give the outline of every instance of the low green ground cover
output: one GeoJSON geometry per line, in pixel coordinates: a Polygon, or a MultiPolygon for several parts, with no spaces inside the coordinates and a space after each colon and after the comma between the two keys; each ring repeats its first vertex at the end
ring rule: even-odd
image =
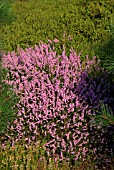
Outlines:
{"type": "MultiPolygon", "coordinates": [[[[66,49],[73,47],[78,54],[81,50],[83,58],[88,54],[90,58],[97,54],[95,50],[99,45],[104,44],[111,39],[112,34],[109,32],[110,26],[108,26],[112,23],[113,17],[113,9],[114,5],[112,0],[103,1],[103,0],[99,1],[91,0],[93,1],[81,0],[56,0],[58,1],[50,0],[46,0],[42,2],[42,0],[38,1],[39,0],[32,0],[34,1],[29,0],[24,2],[16,1],[12,3],[12,8],[17,17],[17,20],[9,25],[7,24],[3,26],[0,30],[0,34],[4,41],[4,50],[8,52],[9,51],[17,50],[17,47],[22,47],[23,49],[27,48],[27,45],[34,46],[34,44],[38,44],[40,40],[45,42],[49,39],[53,40],[56,38],[61,41],[61,45],[65,44],[66,49]]],[[[110,49],[114,47],[110,44],[111,45],[110,49]]]]}

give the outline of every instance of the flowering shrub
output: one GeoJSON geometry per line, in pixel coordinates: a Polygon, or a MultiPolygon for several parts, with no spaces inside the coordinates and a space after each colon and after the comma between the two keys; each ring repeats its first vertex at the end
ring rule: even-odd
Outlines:
{"type": "MultiPolygon", "coordinates": [[[[83,101],[83,105],[81,106],[86,107],[88,104],[88,106],[93,112],[94,115],[99,113],[103,110],[101,110],[101,105],[100,101],[101,101],[108,106],[108,110],[110,111],[112,110],[114,114],[114,83],[111,77],[111,76],[105,69],[98,67],[98,65],[95,66],[95,65],[90,68],[92,69],[88,69],[88,65],[86,65],[86,69],[82,73],[79,81],[76,85],[74,89],[72,89],[75,94],[79,96],[79,100],[81,100],[83,101]]],[[[108,134],[106,126],[103,128],[101,123],[100,121],[98,126],[93,126],[91,123],[88,127],[88,131],[90,135],[89,145],[92,150],[94,150],[94,154],[97,155],[97,158],[101,159],[106,153],[111,151],[112,154],[113,150],[113,147],[109,149],[109,144],[110,142],[108,138],[108,134]]],[[[90,118],[88,115],[88,113],[87,112],[85,116],[87,120],[88,118],[88,122],[89,124],[90,118]]]]}
{"type": "Polygon", "coordinates": [[[103,101],[103,103],[108,105],[109,109],[113,109],[111,110],[114,111],[114,96],[114,83],[110,74],[104,69],[97,66],[92,66],[91,69],[88,69],[88,66],[86,66],[86,70],[81,73],[80,79],[78,83],[74,89],[73,91],[81,97],[81,100],[83,97],[83,101],[90,106],[91,106],[91,108],[99,110],[100,108],[100,102],[98,101],[103,101]]]}
{"type": "MultiPolygon", "coordinates": [[[[80,56],[76,54],[73,50],[70,51],[70,55],[69,57],[65,55],[65,49],[61,55],[56,56],[56,51],[54,51],[54,47],[53,43],[57,43],[50,41],[49,45],[41,43],[33,49],[29,48],[25,51],[21,49],[18,49],[18,54],[14,53],[16,52],[9,53],[3,57],[3,67],[8,69],[9,71],[6,82],[14,87],[16,94],[20,96],[20,100],[17,106],[19,109],[17,114],[17,118],[14,122],[14,125],[9,125],[6,135],[11,141],[13,145],[15,141],[17,141],[24,137],[28,144],[33,140],[36,141],[40,134],[45,140],[46,138],[45,149],[48,156],[54,156],[56,160],[60,159],[61,160],[65,159],[68,160],[76,160],[80,158],[85,158],[86,154],[89,150],[88,147],[89,139],[88,124],[86,116],[91,114],[91,109],[92,103],[87,101],[88,95],[92,95],[91,99],[95,99],[91,90],[88,85],[89,93],[82,90],[87,90],[84,85],[86,77],[89,75],[83,70],[89,68],[96,63],[96,57],[91,62],[86,55],[87,65],[88,66],[84,67],[85,63],[81,61],[80,56]],[[76,86],[77,84],[77,94],[75,94],[73,90],[76,86]],[[81,75],[83,80],[81,84],[81,75]],[[83,96],[85,92],[86,96],[83,96]]],[[[99,99],[98,95],[96,99],[99,99]]]]}

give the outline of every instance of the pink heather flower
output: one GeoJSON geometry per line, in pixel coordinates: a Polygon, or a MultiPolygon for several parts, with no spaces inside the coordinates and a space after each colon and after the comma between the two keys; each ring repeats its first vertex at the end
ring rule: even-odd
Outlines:
{"type": "Polygon", "coordinates": [[[66,133],[67,140],[71,139],[70,138],[69,135],[72,133],[70,132],[69,131],[67,135],[66,133]]]}
{"type": "Polygon", "coordinates": [[[5,150],[6,146],[3,142],[2,145],[2,150],[5,150]]]}
{"type": "Polygon", "coordinates": [[[47,41],[51,44],[52,44],[52,41],[50,40],[47,41]]]}
{"type": "Polygon", "coordinates": [[[79,151],[76,155],[75,160],[76,162],[78,160],[80,153],[79,151]]]}
{"type": "Polygon", "coordinates": [[[60,41],[59,40],[55,38],[53,41],[56,43],[60,41]]]}

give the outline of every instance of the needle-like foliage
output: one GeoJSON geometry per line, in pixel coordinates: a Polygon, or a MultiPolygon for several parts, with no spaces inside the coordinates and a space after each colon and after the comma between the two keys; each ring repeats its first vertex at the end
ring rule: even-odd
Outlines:
{"type": "Polygon", "coordinates": [[[113,124],[114,126],[114,118],[112,110],[111,112],[110,112],[107,105],[106,106],[103,102],[99,102],[101,103],[101,111],[98,111],[99,114],[97,115],[95,115],[94,120],[91,121],[92,124],[95,125],[110,126],[108,125],[113,124]]]}

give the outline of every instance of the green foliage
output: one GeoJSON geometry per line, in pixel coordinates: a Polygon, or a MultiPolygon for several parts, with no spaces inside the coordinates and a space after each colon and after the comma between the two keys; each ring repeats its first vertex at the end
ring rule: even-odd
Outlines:
{"type": "MultiPolygon", "coordinates": [[[[15,94],[11,88],[9,88],[9,86],[2,82],[5,78],[7,73],[7,70],[3,69],[1,64],[2,62],[2,56],[3,56],[2,52],[3,52],[2,50],[4,46],[4,40],[3,42],[2,37],[0,37],[0,136],[6,129],[8,123],[14,119],[14,114],[16,111],[16,109],[15,104],[19,101],[15,94]]],[[[0,3],[0,28],[7,23],[9,23],[15,20],[16,18],[13,13],[10,3],[10,1],[6,0],[1,0],[0,3]]]]}
{"type": "MultiPolygon", "coordinates": [[[[112,111],[112,109],[110,112],[108,107],[106,104],[105,106],[103,102],[100,102],[101,106],[101,112],[98,112],[98,114],[94,116],[90,116],[93,118],[94,118],[94,119],[90,121],[90,124],[94,125],[92,126],[97,126],[95,125],[99,126],[99,125],[103,128],[107,127],[111,125],[112,127],[114,124],[114,115],[112,111]]],[[[112,132],[112,140],[114,143],[114,132],[112,132]]]]}
{"type": "Polygon", "coordinates": [[[35,43],[36,45],[41,40],[46,42],[48,38],[52,40],[56,38],[60,40],[60,44],[65,44],[65,48],[68,56],[69,48],[73,47],[78,54],[82,50],[82,58],[85,59],[85,54],[89,54],[90,58],[95,54],[95,48],[94,50],[95,45],[99,45],[103,41],[104,41],[110,37],[110,33],[107,30],[110,23],[111,18],[113,14],[113,0],[109,1],[101,0],[103,1],[71,0],[73,1],[65,0],[60,0],[56,1],[52,0],[45,0],[42,4],[42,0],[39,1],[35,0],[21,3],[23,2],[16,1],[12,3],[13,10],[14,10],[17,16],[16,22],[1,28],[0,30],[0,34],[3,35],[5,51],[13,51],[13,50],[17,51],[17,47],[20,47],[24,49],[28,47],[26,46],[28,45],[33,47],[35,43]]]}
{"type": "Polygon", "coordinates": [[[100,56],[100,58],[102,66],[103,67],[110,71],[110,72],[114,73],[114,24],[111,24],[110,27],[109,32],[110,30],[111,35],[110,39],[104,42],[102,46],[102,43],[96,50],[96,54],[100,56]]]}
{"type": "Polygon", "coordinates": [[[91,121],[92,125],[97,125],[98,126],[99,125],[103,127],[104,126],[109,126],[110,124],[114,124],[114,116],[112,111],[109,111],[108,107],[106,107],[108,106],[103,104],[105,103],[100,102],[101,106],[101,112],[98,111],[98,114],[94,116],[94,120],[91,121]]]}
{"type": "Polygon", "coordinates": [[[7,0],[1,0],[0,3],[0,26],[6,23],[9,23],[15,20],[16,19],[14,15],[9,1],[7,0]]]}
{"type": "MultiPolygon", "coordinates": [[[[9,24],[10,23],[14,21],[15,21],[16,17],[15,15],[14,17],[13,11],[10,4],[10,1],[6,0],[1,0],[0,3],[0,27],[1,27],[7,23],[9,24]]],[[[4,43],[2,39],[2,37],[3,39],[2,34],[0,34],[1,35],[0,40],[0,50],[4,48],[4,43]]]]}
{"type": "Polygon", "coordinates": [[[12,119],[13,121],[16,116],[17,109],[16,105],[19,100],[19,97],[18,99],[15,93],[14,93],[12,89],[14,89],[10,87],[2,81],[5,79],[7,72],[7,70],[0,68],[1,69],[0,72],[0,136],[4,133],[1,131],[5,131],[7,127],[8,123],[11,123],[12,119]]]}

